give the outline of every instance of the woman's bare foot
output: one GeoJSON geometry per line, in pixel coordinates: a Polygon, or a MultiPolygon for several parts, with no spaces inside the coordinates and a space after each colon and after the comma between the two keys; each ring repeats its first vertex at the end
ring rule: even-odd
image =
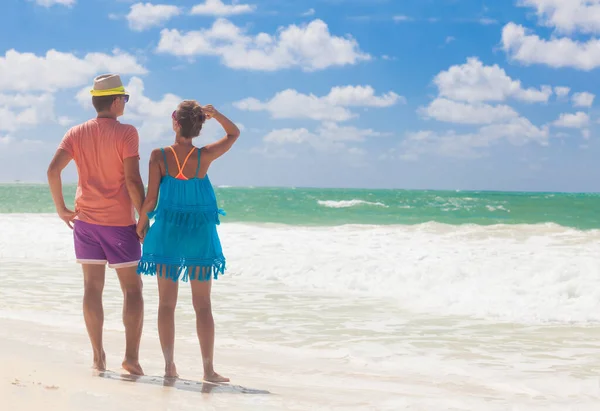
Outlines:
{"type": "Polygon", "coordinates": [[[123,369],[124,369],[133,375],[137,375],[141,376],[145,374],[144,373],[138,361],[134,361],[126,358],[125,359],[122,364],[123,369]]]}
{"type": "Polygon", "coordinates": [[[101,355],[98,355],[94,354],[93,363],[93,369],[99,371],[106,371],[106,357],[104,351],[102,351],[101,355]]]}
{"type": "Polygon", "coordinates": [[[176,367],[174,363],[170,363],[165,366],[165,378],[178,378],[179,376],[177,372],[176,367]]]}
{"type": "Polygon", "coordinates": [[[219,383],[229,382],[230,380],[229,378],[225,377],[222,376],[213,371],[212,373],[205,373],[203,379],[208,382],[219,383]]]}

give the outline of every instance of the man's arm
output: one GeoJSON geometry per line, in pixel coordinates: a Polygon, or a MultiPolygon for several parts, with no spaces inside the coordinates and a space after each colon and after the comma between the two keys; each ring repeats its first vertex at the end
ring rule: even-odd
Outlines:
{"type": "Polygon", "coordinates": [[[145,199],[145,191],[143,181],[140,174],[139,163],[139,157],[135,156],[133,157],[129,157],[124,160],[124,165],[125,181],[128,192],[134,206],[139,215],[143,214],[141,210],[145,199]]]}
{"type": "Polygon", "coordinates": [[[66,207],[63,194],[61,174],[64,169],[72,159],[71,155],[66,151],[62,149],[58,149],[55,154],[47,170],[47,177],[49,186],[56,210],[60,218],[71,228],[73,228],[71,224],[77,214],[66,207]]]}

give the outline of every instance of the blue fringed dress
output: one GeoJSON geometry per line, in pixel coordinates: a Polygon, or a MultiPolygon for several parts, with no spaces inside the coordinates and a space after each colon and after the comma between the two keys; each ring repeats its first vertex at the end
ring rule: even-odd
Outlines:
{"type": "Polygon", "coordinates": [[[207,174],[204,178],[198,178],[201,150],[197,148],[198,154],[198,166],[194,178],[181,180],[169,175],[165,150],[161,149],[165,160],[166,174],[161,180],[157,207],[148,216],[150,220],[154,219],[149,228],[144,240],[142,257],[137,270],[138,274],[166,276],[176,282],[180,279],[184,281],[191,280],[208,281],[212,278],[217,279],[219,273],[224,274],[226,264],[216,226],[220,224],[219,215],[225,215],[225,212],[217,207],[216,195],[207,174]]]}

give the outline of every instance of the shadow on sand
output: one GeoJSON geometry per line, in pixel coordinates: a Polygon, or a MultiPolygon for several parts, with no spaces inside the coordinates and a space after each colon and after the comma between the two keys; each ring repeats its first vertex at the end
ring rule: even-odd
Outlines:
{"type": "Polygon", "coordinates": [[[154,376],[138,376],[127,374],[121,374],[110,371],[105,371],[95,374],[100,377],[119,381],[139,383],[173,388],[186,391],[205,393],[249,394],[271,394],[269,391],[252,389],[225,383],[219,383],[201,382],[179,378],[169,378],[154,376]]]}

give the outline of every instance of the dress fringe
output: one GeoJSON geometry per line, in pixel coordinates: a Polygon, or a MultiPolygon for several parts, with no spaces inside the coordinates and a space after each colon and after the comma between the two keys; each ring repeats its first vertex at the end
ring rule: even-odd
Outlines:
{"type": "Polygon", "coordinates": [[[137,273],[146,275],[155,276],[158,274],[161,279],[163,276],[175,282],[180,280],[185,282],[197,280],[198,281],[208,281],[212,278],[217,280],[219,274],[224,275],[226,268],[226,262],[224,258],[217,258],[211,263],[186,264],[184,260],[180,264],[164,263],[149,261],[144,259],[138,263],[137,273]]]}

